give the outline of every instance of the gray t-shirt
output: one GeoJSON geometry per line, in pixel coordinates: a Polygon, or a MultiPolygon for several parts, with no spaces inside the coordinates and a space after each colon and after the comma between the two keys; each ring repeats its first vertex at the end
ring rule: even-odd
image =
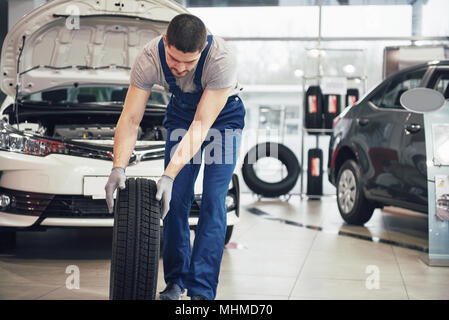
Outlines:
{"type": "MultiPolygon", "coordinates": [[[[213,35],[213,40],[205,61],[201,81],[203,88],[213,90],[217,90],[229,87],[232,87],[229,96],[238,94],[242,89],[237,79],[237,65],[235,56],[222,38],[213,35]]],[[[150,90],[155,84],[163,86],[169,92],[169,85],[165,80],[159,56],[158,44],[162,36],[158,36],[148,42],[138,54],[133,63],[130,76],[130,83],[137,87],[146,90],[150,90]]],[[[193,81],[196,67],[183,77],[175,79],[177,84],[183,92],[196,92],[196,87],[193,81]]]]}

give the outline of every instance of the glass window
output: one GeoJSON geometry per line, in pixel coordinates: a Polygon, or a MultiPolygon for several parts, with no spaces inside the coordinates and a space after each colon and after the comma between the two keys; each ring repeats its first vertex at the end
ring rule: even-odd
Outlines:
{"type": "MultiPolygon", "coordinates": [[[[102,103],[102,104],[110,102],[115,103],[123,103],[125,100],[128,87],[120,87],[111,86],[109,87],[73,87],[53,90],[49,90],[28,95],[23,98],[23,100],[34,101],[38,102],[45,101],[53,103],[102,103]]],[[[169,102],[168,94],[164,92],[152,91],[148,101],[148,105],[153,104],[160,104],[165,105],[169,102]]]]}
{"type": "Polygon", "coordinates": [[[426,68],[425,68],[412,72],[407,73],[393,79],[389,84],[382,98],[381,102],[376,105],[382,108],[395,109],[403,109],[399,101],[401,95],[406,91],[413,88],[419,87],[421,83],[422,78],[426,71],[426,68]]]}
{"type": "MultiPolygon", "coordinates": [[[[399,5],[385,5],[331,5],[322,7],[322,37],[373,37],[410,36],[412,23],[412,6],[407,4],[399,5]]],[[[353,2],[366,2],[364,1],[350,1],[353,2]]]]}
{"type": "Polygon", "coordinates": [[[387,84],[385,84],[378,88],[376,93],[370,98],[370,101],[375,105],[379,107],[382,101],[383,96],[385,92],[385,90],[387,86],[387,84]]]}
{"type": "Polygon", "coordinates": [[[435,85],[434,88],[434,89],[438,91],[444,95],[445,99],[449,99],[449,70],[448,70],[444,72],[443,72],[439,75],[435,85]]]}

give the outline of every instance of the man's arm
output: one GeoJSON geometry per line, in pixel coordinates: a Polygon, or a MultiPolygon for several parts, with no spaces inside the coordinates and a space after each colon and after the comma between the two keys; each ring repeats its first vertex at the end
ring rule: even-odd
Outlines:
{"type": "Polygon", "coordinates": [[[117,125],[114,137],[114,151],[113,167],[121,167],[126,168],[128,164],[136,143],[139,126],[145,111],[146,105],[151,92],[150,90],[144,90],[130,84],[126,97],[123,109],[117,125]]]}
{"type": "Polygon", "coordinates": [[[172,157],[170,162],[164,172],[165,175],[174,178],[196,153],[200,148],[206,137],[209,130],[223,108],[225,106],[231,87],[219,90],[213,90],[205,89],[203,93],[195,114],[194,119],[187,132],[179,143],[175,153],[172,157]]]}

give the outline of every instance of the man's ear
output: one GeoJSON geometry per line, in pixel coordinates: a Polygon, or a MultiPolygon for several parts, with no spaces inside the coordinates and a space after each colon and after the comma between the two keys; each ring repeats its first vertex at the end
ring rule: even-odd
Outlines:
{"type": "Polygon", "coordinates": [[[206,40],[205,43],[201,51],[202,53],[204,51],[207,46],[208,43],[206,38],[206,40]]]}
{"type": "Polygon", "coordinates": [[[166,48],[167,44],[166,34],[163,34],[163,39],[164,45],[166,48]]]}

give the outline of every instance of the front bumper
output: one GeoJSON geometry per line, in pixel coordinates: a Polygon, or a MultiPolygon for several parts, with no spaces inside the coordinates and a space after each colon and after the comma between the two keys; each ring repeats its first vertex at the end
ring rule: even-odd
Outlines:
{"type": "MultiPolygon", "coordinates": [[[[1,203],[4,207],[0,207],[0,227],[10,227],[30,229],[36,229],[50,227],[113,227],[113,217],[108,212],[105,199],[95,199],[91,196],[79,195],[62,195],[19,191],[5,188],[0,188],[0,197],[8,200],[1,203]]],[[[227,224],[232,225],[237,224],[239,217],[239,201],[240,197],[238,176],[235,173],[232,178],[232,187],[228,190],[227,201],[227,224]]],[[[192,203],[189,220],[189,224],[193,226],[197,226],[201,202],[201,194],[196,194],[194,202],[192,203]]]]}

